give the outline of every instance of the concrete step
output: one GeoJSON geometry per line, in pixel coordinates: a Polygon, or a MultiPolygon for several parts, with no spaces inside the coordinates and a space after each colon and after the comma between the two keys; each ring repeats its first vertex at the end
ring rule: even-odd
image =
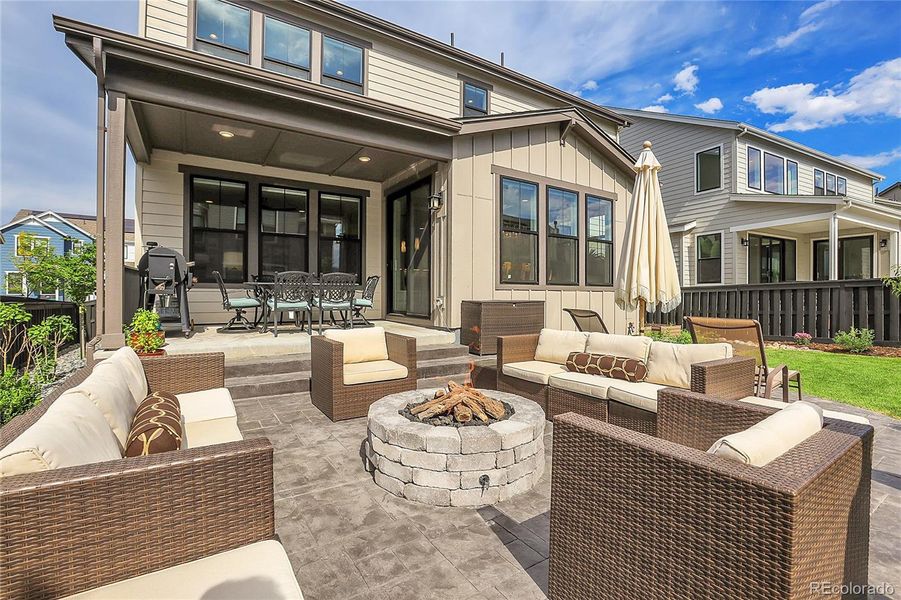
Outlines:
{"type": "Polygon", "coordinates": [[[304,392],[309,391],[310,372],[305,370],[288,373],[269,373],[271,374],[228,378],[225,383],[234,399],[239,399],[304,392]]]}

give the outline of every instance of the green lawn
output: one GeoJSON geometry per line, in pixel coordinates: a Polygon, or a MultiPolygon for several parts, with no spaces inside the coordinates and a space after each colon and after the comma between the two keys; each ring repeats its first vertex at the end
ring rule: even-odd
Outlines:
{"type": "Polygon", "coordinates": [[[787,364],[791,369],[800,371],[802,378],[803,393],[876,411],[897,418],[901,418],[901,358],[895,358],[828,353],[811,350],[793,350],[767,349],[767,356],[769,365],[787,364]]]}

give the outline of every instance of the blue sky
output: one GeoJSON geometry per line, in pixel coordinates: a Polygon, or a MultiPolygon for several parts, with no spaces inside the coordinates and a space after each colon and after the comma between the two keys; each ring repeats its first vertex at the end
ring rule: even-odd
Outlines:
{"type": "MultiPolygon", "coordinates": [[[[818,2],[440,2],[354,1],[353,6],[446,42],[453,30],[459,47],[495,61],[504,50],[508,66],[601,104],[746,121],[832,154],[841,156],[886,175],[885,185],[901,178],[901,35],[901,2],[832,2],[818,2]]],[[[0,0],[0,216],[5,222],[20,207],[93,212],[95,164],[95,83],[89,72],[64,45],[62,36],[52,29],[50,15],[55,13],[130,32],[137,30],[137,1],[66,1],[56,2],[0,0]]]]}

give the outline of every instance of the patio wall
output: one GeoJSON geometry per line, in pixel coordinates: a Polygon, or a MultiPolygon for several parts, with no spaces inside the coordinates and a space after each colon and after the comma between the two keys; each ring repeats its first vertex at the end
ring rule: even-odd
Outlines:
{"type": "MultiPolygon", "coordinates": [[[[231,173],[268,176],[282,180],[326,184],[368,190],[368,197],[365,201],[365,226],[363,254],[364,275],[377,274],[385,277],[384,210],[382,187],[379,183],[324,175],[166,151],[155,150],[149,164],[137,164],[135,189],[136,207],[136,245],[138,257],[144,253],[143,245],[149,240],[185,253],[184,242],[184,175],[178,171],[180,165],[197,167],[231,173]]],[[[211,324],[224,323],[230,317],[222,308],[220,293],[214,284],[202,284],[189,291],[191,314],[197,324],[211,324]]],[[[381,317],[385,296],[385,286],[380,284],[371,314],[381,317]]],[[[235,293],[243,295],[243,290],[235,289],[235,293]]]]}

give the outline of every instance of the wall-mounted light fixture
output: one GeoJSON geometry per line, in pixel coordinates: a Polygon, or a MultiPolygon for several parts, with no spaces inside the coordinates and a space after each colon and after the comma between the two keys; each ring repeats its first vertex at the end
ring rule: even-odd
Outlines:
{"type": "Polygon", "coordinates": [[[888,239],[883,238],[883,239],[880,240],[879,245],[881,249],[887,248],[888,244],[888,239]]]}
{"type": "Polygon", "coordinates": [[[442,208],[443,204],[443,193],[439,192],[429,196],[429,207],[431,211],[436,212],[442,208]]]}
{"type": "Polygon", "coordinates": [[[741,245],[744,247],[748,247],[749,245],[749,239],[747,238],[741,238],[741,245]]]}

